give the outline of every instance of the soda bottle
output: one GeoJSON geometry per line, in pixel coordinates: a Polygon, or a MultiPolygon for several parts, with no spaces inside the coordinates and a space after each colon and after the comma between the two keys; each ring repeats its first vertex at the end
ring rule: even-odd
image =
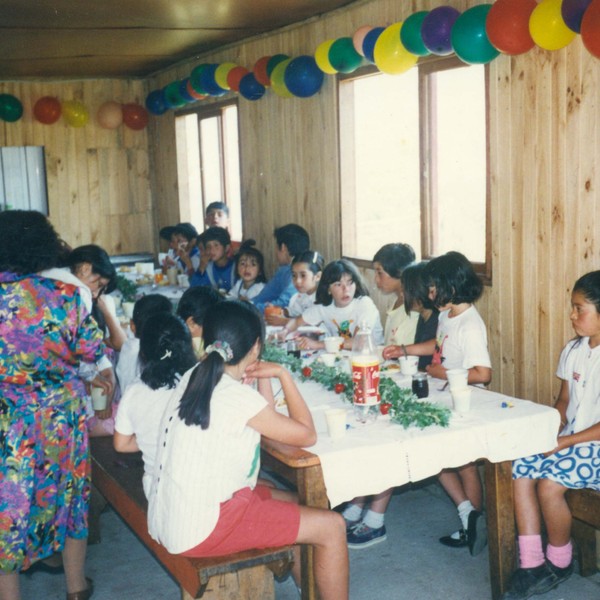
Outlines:
{"type": "Polygon", "coordinates": [[[380,411],[379,379],[380,375],[379,364],[376,347],[371,330],[367,323],[361,323],[353,338],[351,363],[352,368],[354,414],[357,420],[363,423],[375,421],[380,411]]]}

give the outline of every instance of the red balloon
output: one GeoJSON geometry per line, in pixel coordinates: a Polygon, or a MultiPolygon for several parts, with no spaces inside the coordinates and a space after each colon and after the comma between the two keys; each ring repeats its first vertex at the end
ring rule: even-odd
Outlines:
{"type": "Polygon", "coordinates": [[[36,120],[43,124],[52,124],[58,121],[62,112],[62,108],[58,99],[54,97],[46,96],[37,100],[34,106],[33,112],[36,120]]]}
{"type": "Polygon", "coordinates": [[[200,94],[194,90],[189,79],[188,78],[186,85],[186,89],[189,95],[193,98],[197,100],[202,100],[208,97],[207,96],[207,95],[200,94]]]}
{"type": "Polygon", "coordinates": [[[241,66],[237,66],[232,69],[228,74],[226,80],[231,90],[239,92],[240,81],[244,76],[250,72],[247,68],[241,66]]]}
{"type": "Polygon", "coordinates": [[[148,123],[148,113],[144,107],[138,104],[132,103],[122,105],[123,121],[125,125],[134,130],[141,130],[145,128],[148,123]]]}
{"type": "Polygon", "coordinates": [[[516,55],[524,53],[532,49],[535,44],[531,36],[529,28],[529,19],[537,4],[536,0],[497,0],[489,10],[486,22],[486,31],[489,41],[496,49],[505,54],[516,55]]]}
{"type": "Polygon", "coordinates": [[[600,0],[593,0],[584,14],[581,25],[581,37],[584,45],[591,54],[597,58],[600,58],[600,0]]]}
{"type": "Polygon", "coordinates": [[[273,57],[269,56],[264,56],[256,61],[253,68],[253,72],[257,81],[264,86],[270,86],[271,84],[270,78],[267,72],[267,67],[269,60],[273,57]]]}

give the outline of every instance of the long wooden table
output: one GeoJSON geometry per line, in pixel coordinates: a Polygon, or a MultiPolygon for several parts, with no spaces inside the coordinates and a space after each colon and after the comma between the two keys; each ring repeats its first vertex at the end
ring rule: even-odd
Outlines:
{"type": "MultiPolygon", "coordinates": [[[[504,443],[508,446],[507,454],[520,453],[515,444],[520,444],[517,438],[523,436],[521,432],[506,440],[498,432],[498,424],[493,422],[499,412],[495,408],[496,401],[501,404],[500,395],[478,389],[475,394],[484,399],[481,404],[482,421],[490,421],[489,425],[476,424],[464,426],[456,432],[463,436],[470,430],[478,440],[489,430],[489,435],[503,438],[487,440],[485,445],[488,456],[473,456],[464,463],[479,459],[484,460],[490,574],[492,599],[496,600],[506,591],[515,562],[515,532],[511,460],[498,460],[504,443]]],[[[314,452],[263,439],[262,444],[262,465],[297,486],[300,504],[329,509],[330,503],[321,458],[314,452]]],[[[520,423],[521,428],[530,427],[529,420],[534,419],[545,432],[535,444],[545,447],[534,448],[536,453],[551,449],[556,438],[552,430],[558,431],[559,416],[556,410],[513,399],[520,410],[501,412],[514,429],[519,429],[514,423],[520,423]],[[521,418],[520,412],[529,414],[521,418]]],[[[399,445],[399,454],[410,463],[410,454],[422,451],[423,444],[444,447],[451,431],[438,429],[438,434],[430,430],[406,432],[398,426],[399,445]]],[[[314,600],[318,598],[312,569],[312,548],[304,547],[302,553],[302,600],[314,600]]],[[[436,463],[431,473],[427,473],[421,468],[416,468],[403,479],[398,481],[397,485],[422,479],[440,472],[436,463]]],[[[523,440],[524,456],[533,453],[531,440],[523,440]]],[[[323,450],[325,445],[318,442],[315,450],[323,450]]],[[[445,460],[444,452],[440,450],[440,464],[445,460]]],[[[456,464],[441,464],[447,467],[460,466],[456,464]]],[[[319,439],[324,438],[328,434],[320,432],[319,439]]],[[[364,494],[377,493],[364,489],[364,494]]],[[[304,397],[314,398],[314,392],[304,397]]]]}

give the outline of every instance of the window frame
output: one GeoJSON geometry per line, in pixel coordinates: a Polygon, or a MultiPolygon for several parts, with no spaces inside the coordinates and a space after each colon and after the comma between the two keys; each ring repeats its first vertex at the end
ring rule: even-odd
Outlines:
{"type": "MultiPolygon", "coordinates": [[[[456,56],[430,56],[420,59],[414,68],[418,69],[419,113],[419,145],[421,232],[421,256],[423,260],[429,260],[437,256],[435,229],[437,210],[437,201],[434,190],[435,181],[426,174],[433,172],[431,164],[435,159],[431,152],[434,129],[431,116],[433,107],[432,80],[427,76],[433,73],[468,66],[456,56]]],[[[491,285],[492,280],[491,219],[490,149],[489,137],[490,131],[489,96],[489,64],[484,66],[484,77],[486,144],[486,157],[485,224],[485,262],[471,262],[475,271],[486,285],[491,285]]],[[[342,115],[339,109],[340,85],[344,82],[380,73],[376,65],[367,65],[350,74],[338,74],[338,121],[341,135],[342,126],[349,126],[342,122],[342,115]]],[[[362,268],[373,268],[370,260],[343,255],[362,268]]],[[[355,204],[354,194],[350,193],[352,197],[349,202],[341,198],[340,205],[343,219],[353,219],[353,215],[344,215],[344,205],[355,204]]],[[[344,166],[340,164],[340,177],[343,178],[344,166]]],[[[342,244],[345,237],[342,231],[342,244]]]]}

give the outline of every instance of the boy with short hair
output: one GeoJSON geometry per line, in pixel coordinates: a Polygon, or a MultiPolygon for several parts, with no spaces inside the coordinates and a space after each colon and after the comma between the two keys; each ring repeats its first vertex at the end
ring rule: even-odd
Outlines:
{"type": "Polygon", "coordinates": [[[294,223],[275,228],[274,233],[276,241],[276,255],[279,266],[273,278],[269,280],[263,289],[252,301],[262,312],[267,304],[284,307],[288,306],[291,296],[297,292],[292,282],[291,264],[293,257],[309,249],[310,245],[310,238],[308,232],[302,227],[294,223]]]}
{"type": "Polygon", "coordinates": [[[220,227],[229,230],[230,226],[229,215],[229,209],[225,203],[221,202],[212,202],[206,207],[205,214],[205,224],[207,228],[214,227],[220,227]]]}
{"type": "Polygon", "coordinates": [[[209,256],[209,261],[204,269],[202,263],[190,278],[190,286],[210,286],[222,293],[228,292],[234,284],[236,279],[236,275],[234,265],[234,260],[228,256],[231,241],[228,231],[221,227],[211,227],[199,236],[199,241],[204,245],[204,252],[209,256]]]}

